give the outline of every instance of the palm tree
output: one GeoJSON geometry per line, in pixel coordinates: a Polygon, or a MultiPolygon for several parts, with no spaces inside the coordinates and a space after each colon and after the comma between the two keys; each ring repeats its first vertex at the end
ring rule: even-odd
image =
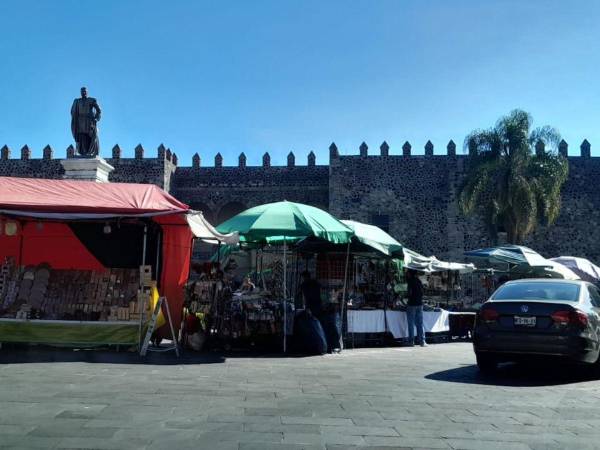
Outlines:
{"type": "Polygon", "coordinates": [[[466,137],[465,144],[470,154],[466,179],[460,193],[459,206],[464,215],[479,215],[483,216],[493,240],[497,240],[498,231],[506,231],[508,243],[519,244],[540,224],[549,225],[556,220],[560,212],[561,198],[561,189],[568,176],[568,162],[565,158],[557,154],[556,150],[560,137],[557,130],[548,125],[531,131],[532,117],[522,110],[514,110],[510,114],[499,119],[493,128],[485,130],[476,130],[466,137]]]}

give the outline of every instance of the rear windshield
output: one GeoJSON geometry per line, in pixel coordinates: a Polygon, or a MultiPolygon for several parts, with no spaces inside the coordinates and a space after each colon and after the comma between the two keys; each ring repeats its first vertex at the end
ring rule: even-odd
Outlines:
{"type": "Polygon", "coordinates": [[[492,296],[492,300],[556,300],[561,301],[578,302],[580,285],[568,283],[546,282],[533,282],[531,283],[523,283],[507,284],[499,288],[492,296]]]}

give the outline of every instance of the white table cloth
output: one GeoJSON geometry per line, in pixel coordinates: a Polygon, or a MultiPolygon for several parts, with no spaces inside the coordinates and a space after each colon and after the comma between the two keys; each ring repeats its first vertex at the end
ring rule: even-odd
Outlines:
{"type": "MultiPolygon", "coordinates": [[[[408,337],[408,327],[405,311],[364,310],[348,310],[348,333],[382,333],[386,331],[386,318],[387,320],[387,328],[396,339],[408,337]]],[[[425,331],[433,333],[449,331],[449,313],[445,310],[439,311],[423,311],[423,318],[425,331]]]]}

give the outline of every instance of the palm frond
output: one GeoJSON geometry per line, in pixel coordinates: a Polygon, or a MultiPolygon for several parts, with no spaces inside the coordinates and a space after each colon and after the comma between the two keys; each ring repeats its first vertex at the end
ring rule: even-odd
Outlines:
{"type": "Polygon", "coordinates": [[[547,125],[530,131],[532,120],[529,114],[521,110],[515,110],[506,116],[500,118],[492,129],[476,130],[465,138],[465,148],[470,148],[470,155],[467,176],[459,195],[459,206],[464,215],[477,213],[482,215],[494,239],[499,225],[506,229],[512,242],[519,243],[541,223],[552,224],[558,218],[561,204],[561,190],[568,177],[568,161],[554,151],[561,138],[557,130],[547,125]],[[543,140],[547,150],[539,155],[532,150],[538,140],[543,140]]]}

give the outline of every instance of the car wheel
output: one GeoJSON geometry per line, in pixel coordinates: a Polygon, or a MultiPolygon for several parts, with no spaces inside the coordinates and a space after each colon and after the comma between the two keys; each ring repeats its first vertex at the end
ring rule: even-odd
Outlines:
{"type": "Polygon", "coordinates": [[[494,373],[498,366],[498,362],[496,358],[490,355],[484,354],[476,354],[477,365],[481,373],[487,374],[494,373]]]}

